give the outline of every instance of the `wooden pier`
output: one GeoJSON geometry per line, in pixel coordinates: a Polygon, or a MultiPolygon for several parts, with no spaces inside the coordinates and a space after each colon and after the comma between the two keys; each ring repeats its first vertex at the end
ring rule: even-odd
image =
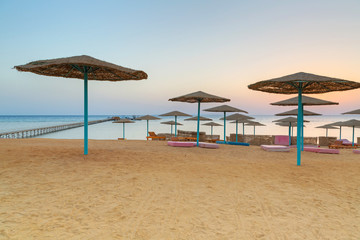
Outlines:
{"type": "MultiPolygon", "coordinates": [[[[12,139],[19,138],[30,138],[50,133],[66,130],[70,129],[84,126],[84,122],[77,122],[79,123],[75,123],[60,125],[47,127],[39,128],[24,130],[15,131],[3,133],[0,133],[0,138],[8,138],[12,139]]],[[[113,118],[109,118],[107,119],[98,120],[90,121],[89,120],[88,125],[91,125],[108,121],[113,121],[113,118]]]]}

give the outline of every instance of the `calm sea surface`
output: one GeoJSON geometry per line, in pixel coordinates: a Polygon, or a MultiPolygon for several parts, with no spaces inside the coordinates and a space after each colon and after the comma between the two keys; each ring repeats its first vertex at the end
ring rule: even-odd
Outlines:
{"type": "MultiPolygon", "coordinates": [[[[5,132],[51,126],[79,122],[83,121],[83,115],[76,115],[56,116],[58,115],[44,116],[39,115],[33,116],[8,116],[2,115],[0,118],[0,132],[5,132]]],[[[360,119],[360,116],[354,115],[325,115],[323,116],[318,116],[304,117],[311,122],[305,124],[304,135],[313,137],[320,136],[325,136],[326,130],[314,127],[337,121],[343,121],[351,119],[360,119]]],[[[111,122],[106,122],[89,126],[89,139],[116,139],[123,136],[123,124],[115,124],[111,122]]],[[[256,127],[256,134],[273,135],[288,135],[288,127],[283,127],[275,125],[272,121],[284,117],[279,117],[271,115],[252,115],[256,120],[266,125],[263,127],[256,127]]],[[[146,121],[143,120],[125,125],[125,136],[127,139],[140,140],[146,139],[146,121]]],[[[76,128],[40,136],[38,138],[73,139],[83,139],[83,127],[76,128]]],[[[174,120],[174,117],[161,117],[161,120],[157,120],[149,121],[149,131],[153,131],[157,133],[170,133],[171,129],[171,125],[165,125],[160,123],[165,121],[174,120]]],[[[181,130],[196,131],[196,121],[185,121],[182,116],[177,120],[184,125],[177,127],[181,130]]],[[[346,127],[342,127],[342,138],[352,139],[352,128],[346,127]]],[[[227,121],[226,128],[227,136],[231,133],[235,133],[236,125],[227,121]]],[[[223,121],[218,119],[224,115],[204,114],[203,116],[212,118],[214,122],[223,124],[223,121]]],[[[113,116],[107,115],[89,115],[89,121],[108,118],[113,116]]],[[[331,129],[327,132],[329,136],[339,137],[339,129],[331,129]]],[[[213,133],[223,136],[223,127],[213,127],[213,133]]],[[[245,126],[245,134],[253,134],[254,130],[253,126],[245,126]]],[[[210,134],[211,127],[201,125],[200,131],[205,131],[210,134]]],[[[358,128],[355,131],[355,137],[360,136],[360,132],[358,128]]],[[[242,124],[239,124],[239,134],[242,133],[242,124]]],[[[124,115],[123,117],[134,117],[131,115],[124,115]]],[[[294,135],[296,135],[296,128],[294,128],[294,135]]],[[[200,122],[202,124],[207,122],[200,122]]]]}

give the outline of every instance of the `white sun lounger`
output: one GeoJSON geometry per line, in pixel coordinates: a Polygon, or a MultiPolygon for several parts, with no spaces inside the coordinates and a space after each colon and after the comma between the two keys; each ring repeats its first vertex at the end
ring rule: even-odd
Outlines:
{"type": "Polygon", "coordinates": [[[261,145],[261,148],[266,151],[279,152],[288,152],[290,151],[290,147],[289,146],[277,145],[261,145]]]}

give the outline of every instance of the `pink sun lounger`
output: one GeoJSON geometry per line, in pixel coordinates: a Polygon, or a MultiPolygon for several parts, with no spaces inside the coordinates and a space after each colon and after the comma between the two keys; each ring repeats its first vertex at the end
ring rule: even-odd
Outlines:
{"type": "Polygon", "coordinates": [[[339,149],[327,149],[323,148],[309,147],[304,147],[304,151],[319,153],[332,154],[338,154],[340,153],[339,149]]]}
{"type": "Polygon", "coordinates": [[[356,149],[355,150],[354,148],[353,153],[358,154],[360,154],[360,150],[356,149]]]}
{"type": "Polygon", "coordinates": [[[208,143],[200,142],[199,145],[199,147],[206,148],[215,149],[219,148],[219,145],[218,144],[208,143]]]}
{"type": "Polygon", "coordinates": [[[286,146],[278,145],[261,145],[261,148],[266,151],[282,152],[288,152],[290,151],[290,147],[286,146]]]}
{"type": "Polygon", "coordinates": [[[196,143],[192,142],[187,142],[173,141],[169,141],[166,143],[170,146],[177,147],[192,147],[196,146],[196,143]]]}

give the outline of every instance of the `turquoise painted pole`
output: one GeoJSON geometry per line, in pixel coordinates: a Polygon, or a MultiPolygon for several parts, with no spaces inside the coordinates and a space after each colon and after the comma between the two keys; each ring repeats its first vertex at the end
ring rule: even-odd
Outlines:
{"type": "Polygon", "coordinates": [[[236,120],[236,142],[238,142],[238,120],[236,120]]]}
{"type": "Polygon", "coordinates": [[[302,118],[301,133],[301,151],[305,150],[304,149],[304,134],[303,119],[303,104],[302,107],[302,118]]]}
{"type": "Polygon", "coordinates": [[[244,129],[244,125],[245,123],[243,121],[242,125],[243,123],[243,137],[245,134],[244,129]]]}
{"type": "Polygon", "coordinates": [[[328,137],[328,128],[326,128],[326,137],[328,137]]]}
{"type": "Polygon", "coordinates": [[[226,112],[224,112],[224,145],[226,142],[226,112]]]}
{"type": "Polygon", "coordinates": [[[297,127],[297,165],[300,166],[301,164],[301,128],[303,124],[302,123],[302,83],[299,83],[298,96],[298,110],[297,127]]]}
{"type": "Polygon", "coordinates": [[[88,153],[88,82],[87,67],[84,67],[84,155],[87,155],[88,153]]]}
{"type": "MultiPolygon", "coordinates": [[[[173,129],[173,125],[171,125],[171,135],[172,137],[173,129]]],[[[176,124],[175,127],[176,129],[176,124]]]]}
{"type": "Polygon", "coordinates": [[[339,139],[341,139],[341,125],[340,128],[340,134],[339,139]]]}
{"type": "Polygon", "coordinates": [[[125,140],[125,123],[123,123],[123,140],[125,140]]]}
{"type": "Polygon", "coordinates": [[[211,139],[213,135],[213,126],[211,126],[211,139]]]}
{"type": "Polygon", "coordinates": [[[149,136],[149,120],[147,120],[147,136],[149,136]]]}
{"type": "Polygon", "coordinates": [[[175,138],[177,135],[177,116],[175,116],[175,138]]]}
{"type": "Polygon", "coordinates": [[[254,126],[254,138],[255,136],[255,124],[254,126]]]}
{"type": "Polygon", "coordinates": [[[354,133],[355,127],[353,125],[353,130],[352,141],[352,145],[354,148],[354,133]]]}
{"type": "Polygon", "coordinates": [[[289,122],[289,147],[291,144],[291,122],[289,122]]]}
{"type": "Polygon", "coordinates": [[[200,128],[199,130],[200,126],[200,98],[198,101],[198,112],[197,127],[197,146],[199,146],[199,132],[200,128]]]}

